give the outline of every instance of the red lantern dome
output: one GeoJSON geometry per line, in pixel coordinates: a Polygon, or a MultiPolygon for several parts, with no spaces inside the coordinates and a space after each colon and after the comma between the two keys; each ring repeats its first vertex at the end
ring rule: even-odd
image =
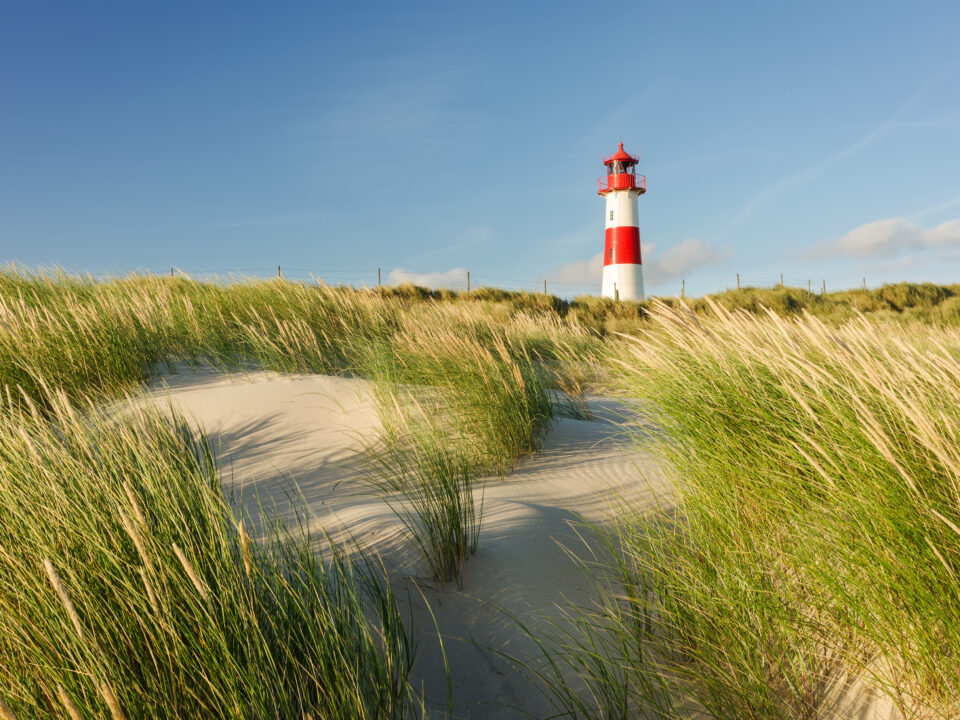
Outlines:
{"type": "Polygon", "coordinates": [[[615,154],[603,160],[604,165],[609,165],[613,163],[618,162],[625,166],[632,166],[638,164],[639,158],[631,155],[624,150],[622,141],[621,141],[615,154]]]}

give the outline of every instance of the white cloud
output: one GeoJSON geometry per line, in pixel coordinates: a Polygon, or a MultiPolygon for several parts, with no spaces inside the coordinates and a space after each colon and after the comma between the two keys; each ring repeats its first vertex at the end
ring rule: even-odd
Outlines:
{"type": "Polygon", "coordinates": [[[603,254],[602,252],[585,261],[573,261],[562,266],[548,276],[548,281],[576,284],[586,284],[595,283],[599,285],[603,266],[603,254]]]}
{"type": "Polygon", "coordinates": [[[668,249],[659,257],[654,256],[647,265],[651,284],[664,281],[680,279],[696,269],[707,266],[720,264],[729,260],[733,256],[730,247],[719,249],[705,243],[697,238],[689,238],[668,249]]]}
{"type": "MultiPolygon", "coordinates": [[[[697,238],[688,238],[660,253],[655,243],[641,243],[645,282],[650,286],[687,277],[696,269],[725,262],[730,259],[732,253],[729,247],[717,248],[706,243],[697,238]]],[[[410,283],[429,288],[465,289],[467,270],[460,267],[438,272],[418,273],[398,267],[389,272],[387,282],[392,285],[410,283]]],[[[567,263],[547,275],[547,282],[562,283],[569,287],[595,285],[599,292],[603,263],[603,253],[598,253],[589,259],[567,263]]],[[[475,287],[481,284],[476,282],[475,287]]]]}
{"type": "Polygon", "coordinates": [[[941,224],[924,232],[923,239],[925,244],[931,246],[937,246],[950,247],[960,245],[960,219],[955,219],[941,224]]]}
{"type": "Polygon", "coordinates": [[[421,287],[434,288],[466,289],[467,270],[463,268],[456,268],[441,272],[425,273],[414,273],[401,268],[394,268],[388,275],[388,285],[396,285],[406,283],[412,283],[421,287]]]}
{"type": "MultiPolygon", "coordinates": [[[[642,243],[642,254],[645,282],[650,285],[683,278],[695,270],[707,266],[724,263],[732,257],[732,252],[729,247],[717,248],[706,243],[697,238],[688,238],[658,254],[656,245],[652,243],[642,243]]],[[[602,252],[587,260],[570,262],[560,267],[548,276],[548,281],[583,284],[600,284],[603,264],[602,252]]]]}
{"type": "Polygon", "coordinates": [[[811,250],[810,255],[817,257],[829,257],[839,255],[858,257],[881,257],[907,253],[933,248],[947,248],[960,247],[960,220],[951,220],[931,228],[923,229],[918,225],[903,218],[890,218],[867,223],[856,228],[835,241],[819,245],[811,250]]]}

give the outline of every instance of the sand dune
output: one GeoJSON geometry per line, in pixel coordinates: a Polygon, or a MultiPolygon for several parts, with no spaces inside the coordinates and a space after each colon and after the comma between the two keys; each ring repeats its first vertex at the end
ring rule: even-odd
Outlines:
{"type": "MultiPolygon", "coordinates": [[[[262,372],[228,375],[189,371],[156,380],[148,390],[151,401],[175,406],[208,433],[222,460],[225,488],[256,516],[259,502],[288,519],[295,505],[306,505],[311,528],[326,531],[339,540],[352,539],[383,556],[396,589],[410,607],[418,633],[419,653],[413,682],[424,691],[434,717],[446,717],[448,691],[443,652],[453,684],[454,717],[477,718],[549,717],[553,710],[542,694],[499,653],[536,665],[540,657],[535,644],[520,631],[513,617],[537,632],[547,629],[566,603],[589,605],[593,599],[591,583],[568,553],[587,551],[578,529],[582,522],[604,524],[617,498],[651,510],[670,495],[655,460],[622,433],[616,421],[627,410],[609,398],[587,398],[596,420],[557,419],[540,453],[521,460],[510,476],[485,483],[483,526],[478,554],[468,562],[464,590],[430,581],[400,523],[379,497],[363,486],[363,449],[377,443],[381,428],[373,398],[365,381],[323,376],[283,376],[262,372]]],[[[891,718],[890,705],[860,687],[837,700],[838,717],[891,718]]]]}
{"type": "Polygon", "coordinates": [[[600,419],[590,422],[560,418],[546,438],[542,453],[523,459],[507,479],[492,479],[485,484],[483,527],[478,554],[468,562],[464,591],[431,582],[395,516],[379,498],[363,487],[363,448],[377,440],[381,426],[366,382],[323,376],[281,376],[260,372],[225,376],[188,372],[154,381],[150,393],[154,402],[173,404],[208,433],[220,453],[227,492],[236,492],[244,506],[254,511],[259,501],[283,515],[291,514],[290,492],[299,492],[311,515],[311,525],[343,540],[350,534],[363,546],[383,555],[405,599],[409,588],[420,646],[415,678],[437,713],[447,708],[446,676],[434,622],[423,600],[429,603],[443,638],[454,687],[455,716],[477,718],[521,717],[521,711],[540,717],[550,713],[545,700],[496,651],[530,662],[539,657],[534,644],[524,637],[510,615],[536,628],[559,615],[558,606],[567,601],[584,604],[591,602],[590,584],[564,548],[579,552],[585,549],[575,527],[580,521],[603,522],[617,496],[635,503],[652,502],[651,480],[660,483],[656,466],[623,437],[614,421],[619,407],[596,397],[591,405],[600,419]]]}

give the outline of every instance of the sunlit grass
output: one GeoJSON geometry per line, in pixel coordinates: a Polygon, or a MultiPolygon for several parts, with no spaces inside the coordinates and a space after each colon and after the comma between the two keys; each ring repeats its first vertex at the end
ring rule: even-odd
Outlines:
{"type": "Polygon", "coordinates": [[[463,588],[466,561],[478,549],[483,509],[482,488],[476,481],[476,468],[463,444],[451,436],[439,420],[426,414],[412,396],[406,401],[418,408],[419,413],[405,410],[398,404],[395,413],[387,416],[389,438],[386,445],[369,449],[368,479],[370,486],[378,491],[404,524],[434,578],[442,582],[453,581],[463,588]]]}
{"type": "Polygon", "coordinates": [[[392,499],[413,500],[414,514],[401,511],[437,578],[463,580],[465,562],[479,542],[482,501],[474,504],[473,481],[478,475],[505,473],[520,454],[536,449],[553,413],[548,366],[567,342],[585,343],[588,334],[578,327],[521,313],[501,318],[483,301],[457,308],[428,301],[411,306],[386,293],[271,281],[225,285],[136,276],[105,283],[67,276],[57,278],[0,276],[0,379],[7,399],[0,441],[0,492],[5,507],[15,508],[0,533],[2,600],[9,623],[0,648],[10,658],[11,682],[0,694],[18,717],[78,712],[177,717],[405,717],[416,709],[407,679],[413,652],[389,587],[374,565],[331,547],[323,563],[304,527],[274,527],[272,536],[254,544],[221,495],[212,457],[184,426],[145,414],[119,422],[91,408],[78,415],[72,405],[117,398],[156,372],[182,362],[205,362],[225,370],[255,366],[285,372],[318,372],[367,377],[384,392],[411,396],[403,411],[381,403],[381,415],[399,422],[415,403],[431,402],[436,422],[403,431],[380,466],[392,499]]]}
{"type": "Polygon", "coordinates": [[[960,595],[956,578],[960,556],[960,344],[956,287],[902,285],[821,296],[790,288],[732,291],[716,300],[641,306],[587,298],[569,304],[537,294],[486,290],[460,295],[406,287],[363,290],[275,280],[222,283],[135,276],[104,282],[72,276],[31,276],[0,271],[0,380],[5,406],[0,438],[0,496],[11,517],[0,529],[0,600],[7,625],[0,629],[0,654],[11,659],[0,711],[21,717],[137,715],[240,717],[404,716],[416,705],[405,681],[412,652],[392,595],[373,564],[349,560],[334,547],[324,563],[303,528],[277,528],[265,542],[252,542],[222,497],[206,447],[180,425],[148,414],[112,419],[86,405],[117,397],[173,363],[205,362],[225,370],[250,367],[369,378],[387,435],[372,457],[371,482],[399,514],[434,577],[464,584],[468,559],[481,541],[483,484],[506,474],[521,455],[535,451],[557,412],[587,417],[584,388],[598,382],[635,401],[657,431],[635,427],[638,442],[655,445],[676,478],[675,514],[622,507],[605,537],[609,553],[591,566],[602,601],[555,636],[558,674],[546,676],[560,711],[579,717],[632,717],[652,706],[667,717],[698,710],[715,717],[826,717],[851,677],[880,688],[909,717],[955,717],[960,689],[960,595]],[[579,675],[586,691],[563,684],[570,670],[579,675]]]}
{"type": "Polygon", "coordinates": [[[121,418],[92,409],[79,411],[62,396],[50,396],[45,417],[17,403],[0,409],[0,504],[4,509],[0,532],[0,651],[3,661],[0,694],[15,717],[144,717],[189,718],[342,717],[398,718],[418,716],[418,705],[408,679],[415,651],[391,590],[376,565],[358,557],[350,561],[341,549],[325,542],[322,547],[302,528],[284,528],[277,524],[260,542],[251,539],[221,492],[217,471],[205,441],[176,418],[129,408],[121,418]]]}
{"type": "Polygon", "coordinates": [[[608,681],[629,689],[621,713],[585,713],[594,717],[632,717],[651,701],[640,692],[665,678],[676,706],[669,714],[683,717],[693,709],[716,718],[842,718],[843,696],[873,686],[906,717],[958,717],[960,669],[960,478],[960,334],[955,330],[873,323],[861,318],[837,329],[809,316],[790,321],[771,313],[761,317],[714,306],[710,318],[659,305],[649,331],[621,346],[611,366],[619,392],[643,400],[639,408],[658,429],[635,428],[637,442],[656,448],[675,479],[676,512],[668,516],[621,507],[615,529],[604,533],[613,554],[605,566],[612,581],[596,614],[578,614],[580,645],[609,647],[608,658],[568,644],[558,656],[593,667],[593,691],[602,697],[608,681]]]}

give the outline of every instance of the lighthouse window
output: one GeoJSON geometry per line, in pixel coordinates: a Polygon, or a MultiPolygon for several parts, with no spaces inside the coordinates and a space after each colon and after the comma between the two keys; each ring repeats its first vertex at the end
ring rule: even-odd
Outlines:
{"type": "Polygon", "coordinates": [[[614,220],[614,210],[610,210],[610,214],[609,212],[610,217],[609,218],[611,221],[614,220]]]}

